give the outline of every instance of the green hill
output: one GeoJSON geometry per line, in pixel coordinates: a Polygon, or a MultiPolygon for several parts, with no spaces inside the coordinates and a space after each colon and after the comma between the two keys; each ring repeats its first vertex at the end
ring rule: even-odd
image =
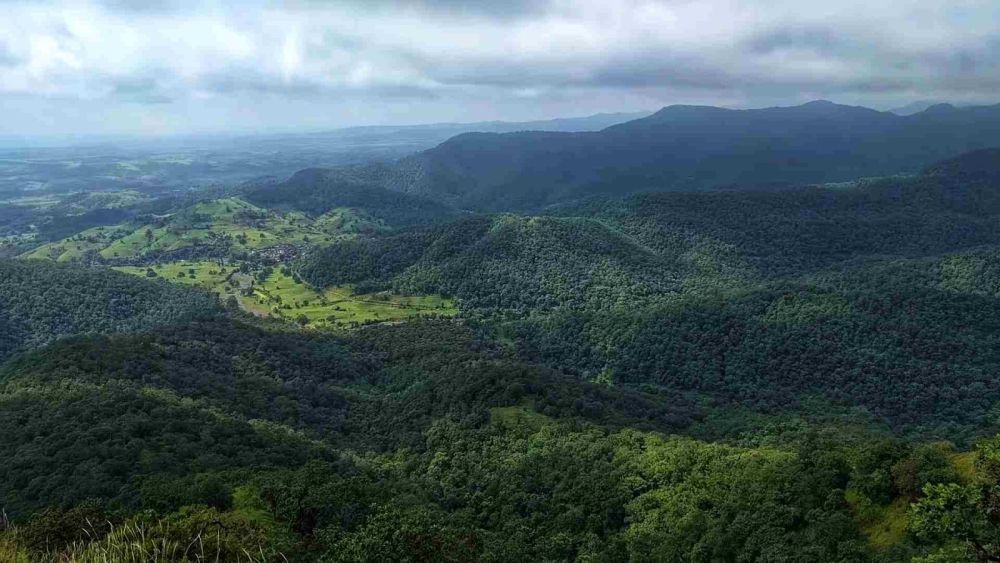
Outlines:
{"type": "Polygon", "coordinates": [[[457,215],[455,210],[434,200],[416,195],[390,190],[381,185],[390,177],[399,174],[395,168],[378,164],[364,166],[348,167],[330,170],[320,169],[307,169],[298,172],[283,182],[254,187],[246,192],[246,199],[259,205],[272,208],[295,210],[314,216],[340,208],[355,209],[390,226],[402,226],[432,222],[457,215]]]}
{"type": "Polygon", "coordinates": [[[79,334],[137,332],[166,324],[179,323],[216,313],[220,310],[217,299],[212,295],[158,281],[149,281],[109,270],[73,267],[38,261],[18,261],[2,260],[0,267],[0,360],[18,350],[42,346],[63,337],[79,334]]]}
{"type": "Polygon", "coordinates": [[[317,286],[347,283],[399,292],[439,292],[456,298],[464,315],[485,319],[528,360],[545,363],[587,379],[663,387],[673,393],[701,393],[733,405],[760,410],[795,410],[812,398],[863,409],[897,431],[915,436],[944,437],[962,442],[999,430],[994,417],[1000,398],[992,373],[1000,369],[994,354],[999,308],[996,252],[1000,238],[1000,184],[986,176],[979,182],[963,182],[940,167],[924,176],[862,181],[852,185],[751,191],[649,194],[553,209],[548,217],[478,216],[453,223],[335,244],[308,255],[297,269],[305,280],[317,286]]]}
{"type": "MultiPolygon", "coordinates": [[[[809,186],[646,194],[550,206],[539,216],[458,214],[419,195],[420,204],[365,176],[375,168],[351,169],[357,190],[342,189],[343,173],[310,171],[285,184],[258,185],[272,202],[232,198],[200,202],[69,241],[82,247],[48,254],[72,263],[26,260],[0,263],[0,508],[0,560],[436,561],[854,561],[875,563],[990,559],[997,548],[998,527],[989,517],[1000,487],[1000,179],[992,152],[977,152],[934,165],[923,174],[809,186]],[[298,325],[220,308],[211,290],[249,311],[298,320],[298,325]],[[295,245],[299,258],[263,254],[273,240],[295,245]],[[391,322],[350,324],[349,316],[376,314],[391,322]],[[109,260],[130,275],[78,263],[109,260]]],[[[878,112],[813,104],[806,107],[746,114],[703,108],[676,108],[626,130],[635,140],[721,118],[739,133],[792,133],[822,120],[844,137],[884,120],[878,112]]],[[[583,167],[580,178],[541,176],[521,194],[540,202],[594,171],[583,167]]],[[[495,196],[472,176],[449,186],[449,203],[495,196]]],[[[841,152],[787,166],[790,177],[820,165],[835,179],[841,152]]],[[[547,146],[552,170],[589,154],[583,145],[563,162],[558,139],[547,146]]],[[[399,182],[413,161],[378,168],[385,182],[399,182]]],[[[510,165],[484,141],[478,149],[498,157],[490,173],[501,179],[510,165]]],[[[939,107],[918,120],[944,119],[951,110],[939,107]]]]}
{"type": "Polygon", "coordinates": [[[300,213],[281,213],[255,206],[239,198],[225,198],[201,202],[161,216],[141,216],[135,221],[115,226],[94,227],[64,239],[46,244],[27,253],[23,257],[49,259],[60,261],[85,260],[116,263],[174,257],[227,257],[240,256],[259,249],[280,245],[301,244],[380,230],[384,227],[380,222],[353,209],[337,208],[311,219],[300,213]]]}
{"type": "Polygon", "coordinates": [[[444,225],[370,239],[339,242],[312,253],[299,265],[298,270],[303,279],[319,287],[358,282],[358,287],[392,290],[402,294],[438,293],[455,296],[466,310],[502,309],[545,310],[560,306],[616,307],[640,305],[645,298],[677,289],[683,267],[657,254],[597,221],[580,218],[530,217],[504,215],[495,217],[479,216],[444,225]]]}
{"type": "Polygon", "coordinates": [[[304,279],[319,287],[348,283],[400,292],[441,293],[457,297],[466,311],[572,308],[642,308],[646,303],[673,299],[688,293],[700,294],[749,287],[766,280],[795,278],[809,273],[870,260],[929,256],[1000,243],[1000,182],[989,180],[968,184],[940,172],[915,177],[868,180],[848,185],[763,190],[646,194],[554,208],[541,218],[508,215],[472,217],[441,225],[334,243],[308,255],[297,268],[304,279]]]}
{"type": "Polygon", "coordinates": [[[907,116],[815,100],[802,106],[739,110],[700,106],[668,106],[649,116],[591,132],[568,133],[531,131],[508,133],[465,133],[392,165],[332,169],[328,174],[446,203],[456,208],[484,211],[532,210],[591,197],[654,191],[690,191],[732,186],[743,188],[849,181],[858,178],[920,173],[928,164],[968,151],[1000,146],[1000,106],[964,107],[941,105],[907,116]]]}

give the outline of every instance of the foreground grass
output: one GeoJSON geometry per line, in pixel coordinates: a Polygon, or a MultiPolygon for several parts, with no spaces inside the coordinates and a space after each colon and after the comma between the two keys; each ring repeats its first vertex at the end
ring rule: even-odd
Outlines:
{"type": "MultiPolygon", "coordinates": [[[[844,496],[854,512],[860,526],[870,545],[879,550],[885,550],[901,544],[906,540],[909,529],[911,503],[917,499],[902,497],[895,498],[890,504],[884,506],[871,503],[867,498],[853,490],[847,490],[844,496]]],[[[965,483],[972,482],[976,477],[976,467],[977,451],[955,452],[949,455],[949,460],[960,480],[965,483]]],[[[951,444],[941,443],[942,447],[951,448],[951,444]]]]}
{"type": "Polygon", "coordinates": [[[193,509],[182,509],[181,514],[156,521],[131,520],[111,528],[107,533],[100,532],[90,521],[80,522],[80,528],[88,538],[55,548],[37,549],[24,544],[22,531],[15,528],[0,532],[0,561],[7,563],[186,563],[191,562],[261,563],[289,561],[284,555],[269,545],[266,524],[273,524],[269,518],[235,512],[221,514],[211,509],[193,509]]]}

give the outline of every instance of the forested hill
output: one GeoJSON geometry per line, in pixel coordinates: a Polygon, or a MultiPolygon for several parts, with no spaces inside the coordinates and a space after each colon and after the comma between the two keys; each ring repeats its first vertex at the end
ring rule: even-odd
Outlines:
{"type": "Polygon", "coordinates": [[[954,188],[960,190],[971,185],[986,183],[1000,184],[1000,148],[988,148],[967,153],[939,162],[929,167],[924,171],[925,175],[935,177],[951,183],[954,188]]]}
{"type": "Polygon", "coordinates": [[[429,291],[460,297],[467,310],[517,310],[523,313],[570,305],[595,307],[624,306],[647,297],[678,289],[684,264],[659,255],[597,221],[581,218],[502,216],[476,216],[437,226],[362,240],[339,241],[314,252],[298,265],[299,274],[311,284],[322,287],[354,282],[364,290],[392,289],[405,294],[418,294],[429,291]]]}
{"type": "MultiPolygon", "coordinates": [[[[32,261],[0,263],[0,449],[0,561],[200,560],[249,561],[853,561],[877,563],[997,560],[1000,532],[991,512],[1000,502],[1000,182],[995,151],[979,151],[930,166],[923,175],[818,186],[641,194],[555,206],[537,215],[455,213],[437,201],[387,190],[368,192],[374,167],[359,171],[349,190],[324,171],[308,171],[261,197],[310,214],[368,203],[396,216],[393,229],[361,229],[305,240],[296,261],[263,267],[241,256],[223,264],[128,268],[132,274],[32,261]],[[458,303],[457,319],[400,315],[343,325],[263,319],[218,306],[214,297],[183,286],[224,266],[288,294],[287,312],[302,311],[306,294],[332,316],[355,303],[391,308],[409,293],[445,293],[458,303]]],[[[196,225],[219,230],[253,205],[233,198],[204,203],[196,225]]],[[[266,211],[268,232],[320,223],[323,218],[266,211]]],[[[231,304],[254,289],[230,283],[231,304]]]]}
{"type": "Polygon", "coordinates": [[[440,292],[457,297],[468,310],[535,310],[559,307],[637,307],[637,303],[681,292],[729,289],[751,283],[800,276],[841,265],[888,258],[917,258],[1000,243],[1000,175],[983,163],[999,151],[983,151],[933,165],[921,176],[872,180],[837,186],[647,194],[551,208],[546,216],[528,217],[514,215],[474,216],[447,223],[358,240],[339,241],[315,251],[298,265],[301,276],[312,284],[323,287],[346,283],[410,293],[440,292]]]}
{"type": "Polygon", "coordinates": [[[75,267],[34,260],[26,261],[0,260],[0,361],[18,350],[41,346],[62,337],[80,334],[136,332],[167,324],[184,322],[217,313],[220,308],[216,297],[207,293],[159,281],[149,281],[110,270],[75,267]]]}
{"type": "Polygon", "coordinates": [[[426,197],[393,191],[381,185],[389,175],[398,175],[398,171],[390,165],[373,164],[333,170],[321,169],[307,169],[298,172],[285,181],[248,186],[245,190],[247,199],[258,205],[277,209],[301,211],[315,217],[336,208],[350,208],[360,210],[390,226],[402,226],[432,222],[455,215],[455,210],[440,202],[426,197]]]}
{"type": "Polygon", "coordinates": [[[963,152],[1000,145],[1000,106],[957,108],[942,104],[908,116],[818,101],[795,107],[740,110],[693,106],[669,106],[650,116],[589,133],[523,132],[502,134],[472,133],[459,135],[438,146],[388,166],[341,168],[330,173],[395,191],[424,196],[465,210],[528,210],[597,194],[618,195],[641,191],[685,191],[739,185],[743,187],[835,182],[867,177],[918,173],[928,164],[963,152]]]}
{"type": "Polygon", "coordinates": [[[477,216],[450,223],[352,241],[340,241],[309,254],[297,267],[304,280],[321,287],[346,283],[404,293],[441,292],[456,297],[464,315],[485,319],[526,358],[587,378],[608,378],[625,384],[658,386],[673,393],[703,393],[723,401],[756,409],[794,409],[808,396],[866,409],[898,432],[965,441],[996,427],[991,414],[998,383],[989,375],[998,370],[995,318],[1000,317],[1000,181],[986,164],[993,153],[981,152],[942,162],[921,176],[858,182],[847,186],[648,194],[553,209],[550,216],[477,216]]]}
{"type": "Polygon", "coordinates": [[[675,253],[678,247],[707,243],[727,250],[756,275],[772,278],[794,275],[853,261],[873,258],[926,256],[1000,242],[1000,176],[991,173],[963,171],[946,171],[956,161],[946,161],[915,177],[878,179],[824,187],[811,186],[768,190],[641,194],[618,200],[601,200],[549,210],[553,215],[592,217],[635,239],[639,243],[658,252],[675,253]]]}
{"type": "Polygon", "coordinates": [[[621,194],[631,191],[688,190],[723,186],[818,183],[851,180],[857,178],[919,172],[926,164],[966,151],[1000,145],[1000,106],[965,108],[937,106],[919,114],[903,117],[884,112],[814,101],[803,106],[754,110],[728,110],[708,107],[670,106],[647,118],[616,125],[599,132],[574,134],[524,133],[503,135],[467,134],[452,139],[415,157],[427,174],[419,190],[447,198],[456,198],[461,206],[485,208],[533,207],[595,194],[621,194]],[[452,185],[463,185],[461,196],[452,196],[452,185]]]}

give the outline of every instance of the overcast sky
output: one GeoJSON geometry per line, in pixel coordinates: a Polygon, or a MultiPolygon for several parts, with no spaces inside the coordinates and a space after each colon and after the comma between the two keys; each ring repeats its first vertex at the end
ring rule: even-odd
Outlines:
{"type": "Polygon", "coordinates": [[[208,2],[149,0],[117,0],[53,3],[0,0],[0,135],[176,134],[233,131],[308,131],[363,124],[423,123],[444,121],[519,120],[654,108],[678,102],[745,107],[792,104],[819,98],[883,108],[923,99],[978,103],[1000,102],[1000,0],[985,0],[434,0],[254,1],[208,2]]]}

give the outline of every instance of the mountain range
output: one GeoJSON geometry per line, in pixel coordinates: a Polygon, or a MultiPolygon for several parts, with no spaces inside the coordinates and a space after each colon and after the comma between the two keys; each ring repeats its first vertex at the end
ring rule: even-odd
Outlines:
{"type": "Polygon", "coordinates": [[[392,163],[333,168],[311,176],[312,189],[323,189],[318,175],[331,185],[340,182],[369,185],[432,199],[457,209],[484,210],[531,210],[597,195],[620,195],[642,191],[681,191],[721,189],[738,185],[743,189],[840,182],[866,177],[914,174],[934,162],[969,151],[1000,145],[1000,105],[959,108],[941,103],[909,116],[816,100],[800,106],[742,110],[703,106],[668,106],[651,115],[591,132],[528,131],[507,133],[464,133],[451,138],[435,147],[392,163]]]}
{"type": "Polygon", "coordinates": [[[71,194],[26,210],[4,225],[16,238],[17,258],[0,263],[0,561],[750,561],[904,563],[1000,561],[1000,244],[1000,107],[934,106],[910,116],[815,101],[798,107],[747,110],[682,105],[592,132],[467,133],[397,161],[299,170],[284,180],[264,180],[163,197],[137,192],[71,194]]]}

